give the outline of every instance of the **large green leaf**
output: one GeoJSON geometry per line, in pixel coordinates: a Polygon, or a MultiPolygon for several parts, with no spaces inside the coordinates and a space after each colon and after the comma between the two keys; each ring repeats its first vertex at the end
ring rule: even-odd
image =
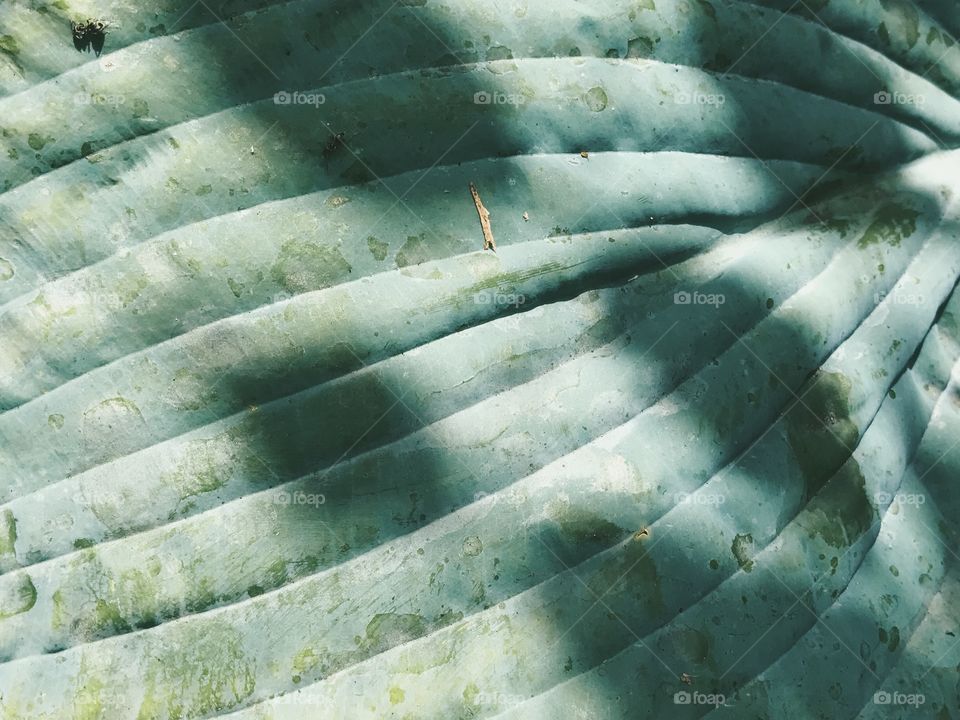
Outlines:
{"type": "Polygon", "coordinates": [[[330,0],[126,3],[0,3],[0,718],[616,718],[960,718],[957,533],[960,423],[960,249],[955,186],[960,178],[960,21],[948,0],[823,0],[791,2],[438,0],[350,3],[330,0]],[[75,51],[69,22],[100,16],[112,22],[101,57],[75,51]],[[485,252],[471,182],[489,210],[498,250],[485,252]]]}

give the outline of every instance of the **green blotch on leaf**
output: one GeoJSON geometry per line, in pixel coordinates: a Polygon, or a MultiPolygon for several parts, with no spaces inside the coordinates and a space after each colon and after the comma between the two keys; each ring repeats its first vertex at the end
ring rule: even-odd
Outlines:
{"type": "Polygon", "coordinates": [[[513,58],[513,54],[510,48],[502,46],[495,46],[488,49],[486,56],[488,61],[495,61],[511,59],[513,58]]]}
{"type": "Polygon", "coordinates": [[[89,619],[91,628],[97,636],[116,635],[131,632],[132,628],[128,621],[123,617],[116,603],[110,603],[102,599],[97,599],[94,609],[89,619]]]}
{"type": "Polygon", "coordinates": [[[851,383],[844,374],[819,371],[810,380],[811,386],[804,398],[804,403],[795,405],[787,416],[788,439],[805,480],[807,490],[806,497],[812,497],[821,486],[840,466],[849,454],[849,448],[855,447],[859,439],[859,430],[851,418],[850,401],[851,383]]]}
{"type": "Polygon", "coordinates": [[[553,517],[558,523],[562,533],[570,538],[572,542],[578,545],[585,543],[598,543],[604,546],[613,545],[625,535],[626,531],[622,528],[591,511],[575,506],[563,505],[553,511],[553,517]]]}
{"type": "Polygon", "coordinates": [[[266,579],[270,588],[277,588],[285,584],[288,580],[287,563],[282,559],[278,559],[266,568],[266,579]]]}
{"type": "Polygon", "coordinates": [[[93,547],[94,541],[88,538],[79,538],[73,541],[73,547],[76,549],[84,549],[88,548],[93,547]]]}
{"type": "Polygon", "coordinates": [[[377,653],[424,636],[428,629],[423,617],[417,614],[407,614],[381,613],[374,616],[366,626],[364,645],[377,653]]]}
{"type": "Polygon", "coordinates": [[[3,593],[4,597],[0,601],[0,620],[26,612],[32,609],[36,603],[37,592],[30,576],[25,573],[16,578],[16,586],[12,588],[6,588],[3,593]]]}
{"type": "Polygon", "coordinates": [[[407,239],[397,252],[395,261],[398,268],[402,268],[445,257],[450,252],[447,248],[441,247],[439,243],[432,243],[428,241],[425,233],[418,236],[408,236],[407,239]]]}
{"type": "Polygon", "coordinates": [[[753,568],[754,564],[751,558],[753,554],[753,542],[752,534],[737,534],[732,542],[731,549],[732,553],[740,568],[746,572],[751,572],[753,568]]]}
{"type": "Polygon", "coordinates": [[[368,248],[375,260],[382,261],[386,258],[389,246],[388,243],[379,240],[372,236],[367,239],[368,248]]]}
{"type": "Polygon", "coordinates": [[[149,286],[150,282],[146,274],[137,274],[132,273],[124,274],[120,279],[116,287],[116,293],[123,307],[125,307],[137,299],[143,291],[149,286]]]}
{"type": "Polygon", "coordinates": [[[132,114],[134,118],[141,118],[149,116],[149,105],[145,100],[137,98],[132,102],[132,114]]]}
{"type": "Polygon", "coordinates": [[[585,583],[597,596],[608,591],[612,593],[625,593],[635,603],[646,608],[652,622],[665,621],[668,613],[662,592],[662,584],[655,561],[648,552],[647,543],[640,541],[630,541],[626,545],[589,577],[584,578],[585,583]]]}
{"type": "Polygon", "coordinates": [[[886,13],[887,20],[881,25],[887,32],[887,37],[885,41],[888,45],[891,35],[905,42],[907,49],[912,49],[919,39],[919,12],[915,4],[909,0],[880,0],[881,5],[886,13]]]}
{"type": "Polygon", "coordinates": [[[894,203],[890,203],[878,210],[872,222],[858,241],[858,247],[862,249],[876,244],[885,243],[893,247],[898,247],[903,239],[913,234],[916,229],[916,221],[919,216],[919,212],[907,207],[894,203]]]}
{"type": "Polygon", "coordinates": [[[900,644],[900,632],[898,626],[893,626],[890,631],[888,640],[886,642],[887,647],[889,652],[894,652],[900,644]]]}
{"type": "Polygon", "coordinates": [[[690,663],[699,665],[707,662],[711,654],[711,639],[709,635],[699,630],[689,627],[684,627],[675,631],[671,636],[672,643],[676,651],[690,663]]]}
{"type": "Polygon", "coordinates": [[[12,278],[15,273],[13,265],[7,259],[0,258],[0,282],[4,282],[12,278]]]}
{"type": "Polygon", "coordinates": [[[299,239],[292,239],[282,245],[276,261],[271,268],[270,275],[275,283],[293,294],[298,294],[331,286],[341,280],[351,272],[352,268],[337,248],[299,239]]]}
{"type": "Polygon", "coordinates": [[[321,662],[319,657],[312,648],[308,646],[300,650],[294,657],[292,663],[292,669],[295,674],[301,676],[308,674],[321,662]]]}
{"type": "Polygon", "coordinates": [[[867,496],[865,488],[865,480],[857,463],[852,460],[843,466],[830,483],[825,486],[809,503],[801,523],[811,538],[818,536],[827,544],[838,549],[847,548],[871,528],[874,522],[874,509],[867,496]]]}
{"type": "Polygon", "coordinates": [[[6,34],[4,35],[0,35],[0,52],[10,55],[17,55],[20,51],[19,45],[15,37],[6,34]]]}
{"type": "Polygon", "coordinates": [[[28,136],[28,145],[34,150],[39,152],[47,143],[53,140],[53,138],[45,138],[41,135],[37,133],[30,133],[28,136]]]}
{"type": "Polygon", "coordinates": [[[711,3],[706,0],[698,0],[699,4],[705,13],[707,15],[712,19],[716,20],[716,13],[715,9],[711,3]]]}
{"type": "Polygon", "coordinates": [[[177,469],[163,476],[163,481],[173,485],[177,490],[182,500],[214,491],[226,485],[232,475],[233,468],[223,462],[224,443],[222,438],[217,437],[192,441],[185,460],[177,469]]]}
{"type": "Polygon", "coordinates": [[[389,698],[391,705],[396,705],[401,703],[404,701],[405,695],[404,691],[400,687],[392,686],[389,691],[389,698]]]}

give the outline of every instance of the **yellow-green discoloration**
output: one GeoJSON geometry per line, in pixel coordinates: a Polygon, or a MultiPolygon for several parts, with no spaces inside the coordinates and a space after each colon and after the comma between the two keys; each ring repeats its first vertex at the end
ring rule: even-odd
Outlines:
{"type": "Polygon", "coordinates": [[[235,707],[253,694],[255,687],[255,671],[244,651],[240,631],[225,622],[206,621],[178,627],[173,638],[169,633],[163,646],[142,654],[147,664],[144,682],[144,696],[136,720],[149,720],[159,717],[181,718],[186,717],[199,717],[220,713],[235,707]]]}
{"type": "MultiPolygon", "coordinates": [[[[312,648],[308,646],[305,647],[294,656],[292,663],[292,670],[294,678],[299,678],[310,673],[319,663],[320,659],[312,648]]],[[[294,682],[299,682],[295,679],[294,682]]]]}
{"type": "Polygon", "coordinates": [[[73,703],[74,711],[73,720],[97,720],[108,716],[109,714],[104,695],[104,690],[110,691],[108,685],[95,673],[89,669],[87,660],[83,657],[73,693],[74,699],[73,703]]]}
{"type": "Polygon", "coordinates": [[[37,592],[32,580],[28,574],[24,573],[17,578],[17,584],[10,594],[4,593],[5,597],[0,605],[0,619],[11,617],[31,610],[36,603],[37,592]]]}
{"type": "Polygon", "coordinates": [[[6,556],[13,557],[15,554],[15,545],[17,538],[16,519],[11,510],[7,509],[0,513],[0,559],[6,556]]]}

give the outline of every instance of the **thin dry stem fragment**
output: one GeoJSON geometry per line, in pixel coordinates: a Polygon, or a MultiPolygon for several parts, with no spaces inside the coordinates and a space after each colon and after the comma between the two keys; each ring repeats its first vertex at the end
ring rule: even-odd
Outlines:
{"type": "Polygon", "coordinates": [[[491,228],[490,221],[490,214],[483,204],[476,188],[472,181],[469,186],[480,219],[484,240],[484,244],[483,249],[496,251],[496,247],[491,228]]]}

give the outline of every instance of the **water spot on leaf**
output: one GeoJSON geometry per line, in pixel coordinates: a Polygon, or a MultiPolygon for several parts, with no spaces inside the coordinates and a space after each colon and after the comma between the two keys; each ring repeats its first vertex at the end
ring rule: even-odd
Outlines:
{"type": "Polygon", "coordinates": [[[586,105],[592,112],[600,112],[607,108],[608,102],[608,97],[604,89],[599,86],[594,86],[584,94],[583,98],[586,105]]]}

